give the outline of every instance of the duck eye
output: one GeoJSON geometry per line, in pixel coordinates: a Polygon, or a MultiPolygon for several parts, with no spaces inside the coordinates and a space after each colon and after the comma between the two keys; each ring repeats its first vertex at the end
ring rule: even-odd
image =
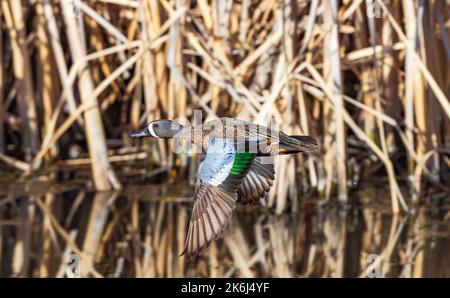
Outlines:
{"type": "Polygon", "coordinates": [[[155,123],[153,124],[153,128],[158,128],[159,126],[159,124],[155,123]]]}

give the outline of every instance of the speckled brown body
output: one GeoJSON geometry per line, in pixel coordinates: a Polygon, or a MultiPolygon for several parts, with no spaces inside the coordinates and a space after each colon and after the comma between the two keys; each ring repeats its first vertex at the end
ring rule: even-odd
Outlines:
{"type": "Polygon", "coordinates": [[[200,146],[206,151],[210,138],[214,137],[218,138],[235,139],[237,142],[251,139],[258,140],[258,155],[275,155],[287,153],[293,150],[310,152],[318,150],[317,143],[314,139],[309,142],[307,138],[305,141],[300,141],[281,132],[256,124],[251,123],[243,120],[231,118],[220,118],[209,121],[202,125],[184,128],[180,138],[193,144],[200,146]]]}

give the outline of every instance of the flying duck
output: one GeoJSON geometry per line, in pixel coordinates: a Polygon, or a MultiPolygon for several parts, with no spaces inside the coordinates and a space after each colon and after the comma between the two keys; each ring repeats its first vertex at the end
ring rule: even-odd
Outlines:
{"type": "Polygon", "coordinates": [[[205,159],[201,164],[195,189],[193,209],[187,234],[184,250],[181,254],[189,258],[198,255],[209,245],[212,240],[218,239],[226,228],[237,201],[246,204],[253,203],[264,197],[273,184],[275,174],[272,156],[305,152],[312,153],[319,151],[319,145],[316,138],[308,136],[290,136],[282,132],[235,118],[220,118],[209,121],[202,125],[194,126],[186,126],[164,119],[153,121],[140,130],[128,133],[132,138],[146,137],[179,139],[201,147],[206,154],[205,159]]]}

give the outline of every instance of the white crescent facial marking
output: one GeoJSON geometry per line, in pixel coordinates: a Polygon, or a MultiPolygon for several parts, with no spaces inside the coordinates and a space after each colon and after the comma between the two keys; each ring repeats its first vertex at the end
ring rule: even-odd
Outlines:
{"type": "Polygon", "coordinates": [[[154,123],[153,122],[148,125],[148,129],[152,137],[159,138],[156,134],[153,128],[154,123]]]}

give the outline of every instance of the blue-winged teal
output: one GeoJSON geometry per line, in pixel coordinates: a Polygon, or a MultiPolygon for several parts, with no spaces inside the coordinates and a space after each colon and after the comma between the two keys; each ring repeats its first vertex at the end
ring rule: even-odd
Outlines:
{"type": "Polygon", "coordinates": [[[304,152],[319,152],[319,145],[315,138],[308,136],[290,136],[263,126],[232,118],[220,118],[208,122],[202,125],[191,127],[186,127],[168,120],[154,120],[141,130],[129,133],[131,137],[178,138],[185,140],[202,147],[206,154],[199,173],[195,189],[193,209],[183,254],[189,257],[197,255],[213,240],[219,238],[227,225],[237,201],[244,204],[251,203],[263,198],[273,184],[275,172],[271,156],[304,152]]]}

